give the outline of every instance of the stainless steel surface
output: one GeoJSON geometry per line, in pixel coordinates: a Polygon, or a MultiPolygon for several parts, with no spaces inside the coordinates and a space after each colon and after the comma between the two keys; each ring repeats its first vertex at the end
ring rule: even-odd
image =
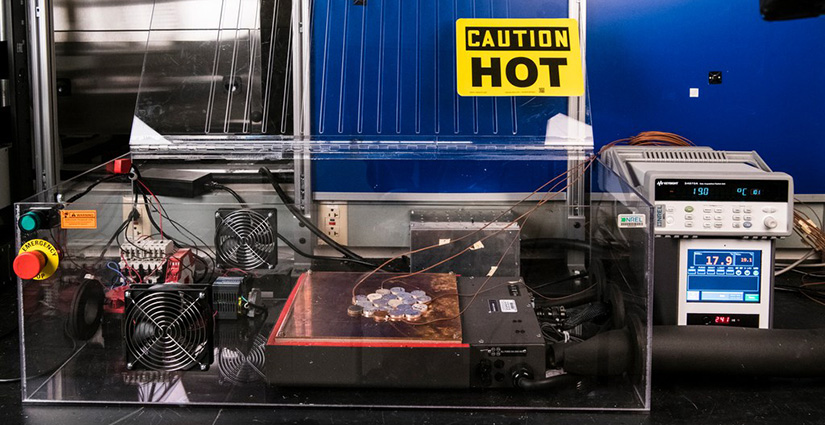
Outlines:
{"type": "Polygon", "coordinates": [[[0,79],[0,107],[6,107],[10,106],[9,80],[7,79],[0,79]]]}
{"type": "Polygon", "coordinates": [[[35,186],[37,190],[44,190],[56,184],[59,178],[57,171],[59,164],[59,147],[57,139],[57,127],[56,82],[53,35],[52,4],[51,0],[35,0],[27,3],[28,41],[29,48],[33,138],[36,178],[35,186]]]}
{"type": "Polygon", "coordinates": [[[5,1],[0,1],[0,42],[6,41],[7,37],[6,30],[6,14],[5,1]]]}

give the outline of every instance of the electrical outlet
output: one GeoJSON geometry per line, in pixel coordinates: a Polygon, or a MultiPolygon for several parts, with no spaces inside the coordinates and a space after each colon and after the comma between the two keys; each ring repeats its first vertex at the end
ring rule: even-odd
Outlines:
{"type": "MultiPolygon", "coordinates": [[[[323,203],[319,205],[319,212],[318,216],[319,222],[319,229],[335,241],[342,245],[348,245],[348,239],[347,204],[341,204],[323,203]]],[[[323,240],[318,243],[324,244],[323,240]]]]}
{"type": "Polygon", "coordinates": [[[124,221],[128,219],[133,207],[137,210],[139,217],[128,224],[126,228],[127,236],[131,239],[136,239],[144,235],[149,236],[152,232],[152,226],[150,221],[144,204],[142,203],[133,204],[133,197],[129,196],[124,196],[122,205],[123,207],[122,212],[124,221]]]}

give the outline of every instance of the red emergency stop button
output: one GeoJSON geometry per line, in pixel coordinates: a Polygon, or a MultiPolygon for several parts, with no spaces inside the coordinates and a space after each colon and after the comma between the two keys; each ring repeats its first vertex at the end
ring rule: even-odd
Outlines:
{"type": "Polygon", "coordinates": [[[30,251],[21,253],[16,257],[13,263],[13,269],[16,275],[23,279],[32,279],[40,273],[46,264],[46,255],[39,251],[30,251]]]}

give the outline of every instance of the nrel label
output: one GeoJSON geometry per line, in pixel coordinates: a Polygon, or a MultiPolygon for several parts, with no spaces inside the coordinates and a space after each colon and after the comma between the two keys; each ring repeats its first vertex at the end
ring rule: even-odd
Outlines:
{"type": "Polygon", "coordinates": [[[584,82],[579,41],[578,25],[576,19],[459,19],[456,23],[456,49],[457,93],[462,96],[581,96],[584,92],[584,82]]]}
{"type": "Polygon", "coordinates": [[[618,228],[641,228],[645,227],[645,215],[641,214],[619,214],[618,217],[618,228]]]}

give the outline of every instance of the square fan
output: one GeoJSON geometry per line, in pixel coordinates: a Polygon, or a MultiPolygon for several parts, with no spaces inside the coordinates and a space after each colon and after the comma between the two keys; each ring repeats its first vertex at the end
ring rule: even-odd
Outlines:
{"type": "Polygon", "coordinates": [[[218,262],[225,267],[247,270],[266,268],[273,269],[277,263],[277,215],[275,210],[247,209],[221,209],[216,212],[215,243],[218,262]]]}
{"type": "Polygon", "coordinates": [[[163,371],[208,370],[213,360],[214,334],[214,319],[211,305],[209,285],[158,284],[156,285],[134,285],[124,293],[125,306],[123,325],[123,336],[126,355],[127,369],[145,369],[163,371]]]}

